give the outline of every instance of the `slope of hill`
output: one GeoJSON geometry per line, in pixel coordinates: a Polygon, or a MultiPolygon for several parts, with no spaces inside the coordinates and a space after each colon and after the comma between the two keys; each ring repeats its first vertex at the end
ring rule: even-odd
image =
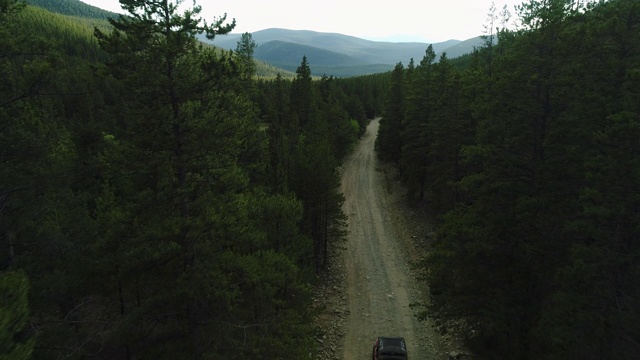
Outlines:
{"type": "MultiPolygon", "coordinates": [[[[35,31],[58,41],[61,48],[70,56],[79,56],[94,62],[104,55],[99,48],[96,40],[93,35],[94,28],[97,27],[104,31],[108,30],[111,26],[106,19],[119,16],[119,14],[107,11],[78,0],[26,0],[27,4],[32,6],[19,16],[19,20],[29,32],[35,31]]],[[[295,74],[285,69],[277,68],[262,61],[256,61],[256,73],[258,77],[273,78],[278,74],[285,78],[293,78],[295,74]]]]}
{"type": "Polygon", "coordinates": [[[66,15],[107,20],[105,19],[117,17],[120,15],[85,3],[78,0],[26,0],[27,3],[34,6],[40,7],[55,13],[66,15]]]}
{"type": "Polygon", "coordinates": [[[458,43],[452,46],[447,47],[443,51],[447,53],[447,57],[450,59],[457,58],[462,56],[473,52],[474,48],[479,48],[483,46],[485,42],[482,37],[478,36],[458,43]]]}
{"type": "MultiPolygon", "coordinates": [[[[251,35],[258,45],[254,56],[258,62],[258,73],[273,74],[274,69],[260,69],[268,65],[288,71],[294,71],[299,65],[303,56],[307,56],[313,75],[355,76],[390,71],[397,62],[407,63],[412,58],[417,62],[423,57],[429,44],[416,42],[398,43],[372,41],[336,33],[325,33],[306,30],[292,30],[273,28],[256,32],[251,35]]],[[[60,14],[82,18],[102,20],[120,15],[84,3],[79,0],[26,0],[30,4],[60,14]]],[[[434,51],[438,54],[446,51],[449,58],[455,58],[471,52],[474,47],[482,46],[483,40],[478,37],[463,41],[453,40],[432,44],[434,51]]],[[[210,41],[201,35],[200,40],[220,48],[230,50],[235,49],[242,34],[228,34],[210,41]]],[[[106,21],[98,27],[108,25],[106,21]]]]}
{"type": "Polygon", "coordinates": [[[110,25],[107,21],[103,19],[87,17],[66,15],[53,12],[39,6],[28,5],[24,10],[15,15],[14,21],[20,33],[30,33],[37,34],[44,39],[48,39],[50,43],[55,43],[55,46],[67,56],[92,62],[104,59],[105,55],[98,46],[98,42],[94,35],[94,29],[99,27],[102,31],[109,29],[110,25]]]}
{"type": "Polygon", "coordinates": [[[352,56],[320,48],[302,44],[276,40],[272,40],[257,47],[254,54],[255,58],[266,62],[275,64],[280,63],[299,63],[303,56],[307,56],[310,66],[316,65],[342,66],[364,65],[368,63],[352,56]]]}
{"type": "MultiPolygon", "coordinates": [[[[260,45],[274,40],[283,41],[311,46],[355,57],[370,63],[376,63],[395,64],[399,61],[406,61],[411,58],[421,58],[429,44],[418,42],[383,42],[367,40],[351,36],[335,33],[325,33],[306,30],[266,29],[252,33],[253,40],[260,45]],[[379,58],[375,61],[370,58],[372,54],[379,58]]],[[[234,49],[242,34],[231,34],[218,37],[212,42],[217,46],[227,49],[234,49]]],[[[435,52],[439,53],[454,45],[462,42],[458,40],[448,40],[448,41],[432,44],[435,52]]]]}

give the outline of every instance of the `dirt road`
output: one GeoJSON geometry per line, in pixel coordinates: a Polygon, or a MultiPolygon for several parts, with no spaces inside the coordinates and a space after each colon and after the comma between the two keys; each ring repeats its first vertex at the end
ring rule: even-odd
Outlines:
{"type": "Polygon", "coordinates": [[[370,124],[362,140],[350,158],[345,163],[342,179],[342,191],[345,196],[344,211],[349,217],[348,226],[349,234],[343,258],[346,272],[346,287],[348,306],[343,347],[345,360],[370,359],[373,341],[377,335],[394,336],[402,336],[406,339],[410,359],[438,359],[438,350],[431,346],[437,336],[428,324],[418,321],[414,315],[415,311],[409,305],[422,297],[415,280],[412,278],[408,259],[411,248],[401,238],[406,236],[394,220],[393,198],[390,193],[391,186],[383,171],[379,167],[374,150],[374,143],[378,128],[379,119],[375,119],[370,124]]]}

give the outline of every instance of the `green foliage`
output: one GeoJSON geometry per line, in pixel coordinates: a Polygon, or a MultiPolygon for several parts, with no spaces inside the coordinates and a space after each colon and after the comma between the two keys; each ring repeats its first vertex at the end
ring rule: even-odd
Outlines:
{"type": "Polygon", "coordinates": [[[29,319],[28,292],[29,287],[27,278],[23,271],[19,271],[6,270],[0,273],[0,316],[0,359],[14,359],[19,360],[31,358],[34,343],[33,339],[25,338],[26,330],[29,319]]]}
{"type": "Polygon", "coordinates": [[[343,238],[344,216],[341,209],[343,200],[339,190],[339,177],[337,170],[336,152],[344,150],[337,147],[337,143],[332,143],[329,130],[331,125],[337,126],[335,134],[340,137],[349,121],[342,110],[322,101],[335,95],[334,89],[327,78],[321,81],[319,89],[315,87],[311,77],[311,70],[304,56],[296,72],[296,78],[292,81],[288,103],[290,107],[292,125],[286,133],[292,150],[288,186],[303,203],[302,231],[312,239],[315,270],[319,272],[326,267],[329,254],[329,244],[343,238]]]}
{"type": "Polygon", "coordinates": [[[357,120],[353,119],[350,119],[349,122],[348,126],[347,133],[348,138],[354,139],[358,138],[361,133],[362,133],[362,129],[360,124],[357,120]]]}
{"type": "Polygon", "coordinates": [[[239,64],[242,69],[244,76],[250,80],[256,72],[256,65],[254,61],[254,52],[257,45],[253,39],[250,33],[244,33],[239,41],[238,41],[235,53],[238,59],[239,64]]]}
{"type": "Polygon", "coordinates": [[[431,115],[433,111],[430,105],[434,103],[435,92],[432,91],[432,84],[434,80],[433,69],[436,56],[430,45],[425,52],[424,57],[416,68],[412,61],[407,71],[407,84],[409,88],[406,95],[406,108],[404,129],[397,140],[400,144],[402,155],[400,167],[402,172],[402,176],[411,196],[417,193],[422,200],[426,192],[427,156],[429,140],[429,129],[435,128],[429,125],[431,115]]]}
{"type": "Polygon", "coordinates": [[[47,10],[52,13],[55,13],[77,17],[81,17],[94,19],[107,20],[110,18],[117,18],[119,15],[87,4],[78,0],[27,0],[27,3],[47,10]]]}
{"type": "Polygon", "coordinates": [[[275,80],[279,76],[291,80],[295,77],[295,73],[284,70],[260,61],[254,60],[256,67],[256,74],[257,78],[268,80],[275,80]]]}
{"type": "Polygon", "coordinates": [[[340,101],[325,111],[316,95],[318,86],[308,81],[308,94],[293,118],[288,110],[293,98],[290,81],[278,80],[277,127],[258,123],[257,105],[271,94],[266,88],[248,93],[237,58],[202,45],[193,37],[201,31],[211,36],[232,30],[222,17],[208,24],[200,19],[198,6],[184,11],[172,2],[123,1],[131,16],[105,22],[50,13],[42,9],[5,1],[1,4],[0,71],[4,80],[0,85],[0,242],[0,286],[7,289],[0,311],[11,311],[0,327],[3,356],[10,358],[157,358],[174,357],[247,359],[263,357],[307,359],[314,346],[311,285],[326,262],[329,243],[343,237],[336,153],[344,153],[358,132],[344,109],[346,99],[334,84],[325,101],[340,101]],[[329,121],[342,131],[333,143],[329,121]],[[306,125],[301,127],[298,115],[306,113],[306,125]],[[307,171],[312,175],[298,181],[300,174],[307,171]]]}
{"type": "Polygon", "coordinates": [[[89,61],[94,62],[100,59],[104,59],[104,55],[97,46],[97,42],[93,34],[93,29],[97,27],[105,31],[110,27],[107,21],[90,18],[68,16],[52,13],[37,7],[29,6],[15,18],[17,34],[32,34],[31,38],[35,37],[46,38],[49,44],[55,43],[57,50],[68,56],[81,58],[89,61]]]}
{"type": "Polygon", "coordinates": [[[357,141],[360,130],[360,125],[356,122],[355,129],[349,116],[349,112],[345,109],[347,101],[346,95],[338,86],[334,78],[328,78],[325,76],[319,81],[320,97],[320,107],[323,111],[323,117],[326,119],[328,128],[332,129],[333,135],[330,140],[335,159],[342,159],[350,152],[351,148],[357,141]]]}
{"type": "MultiPolygon", "coordinates": [[[[307,290],[297,268],[301,250],[289,249],[289,258],[272,238],[271,223],[254,221],[268,215],[263,209],[270,195],[250,189],[253,175],[259,175],[253,162],[261,160],[258,128],[253,122],[252,106],[241,94],[239,85],[240,74],[233,59],[203,47],[195,41],[195,33],[205,31],[211,36],[231,30],[219,21],[212,26],[199,24],[197,7],[178,16],[175,4],[164,4],[141,13],[136,2],[124,4],[135,17],[112,22],[116,30],[112,34],[97,33],[103,47],[113,56],[107,67],[110,72],[124,81],[130,94],[126,113],[127,131],[115,138],[121,144],[104,160],[119,164],[112,176],[119,199],[106,208],[105,219],[125,212],[130,232],[118,232],[106,239],[116,249],[112,276],[117,276],[121,307],[120,315],[125,329],[140,329],[127,335],[120,346],[140,356],[150,356],[188,354],[195,358],[223,355],[228,358],[256,357],[255,349],[264,337],[293,336],[285,333],[294,329],[305,334],[305,305],[295,310],[290,301],[294,299],[306,304],[307,290]],[[301,321],[299,326],[281,326],[287,321],[301,321]],[[292,311],[288,316],[280,316],[280,308],[292,311]],[[220,342],[210,342],[205,339],[227,339],[220,342]],[[139,344],[154,345],[135,350],[139,344]],[[141,259],[128,254],[146,254],[141,259]],[[158,321],[159,314],[171,314],[158,321]]],[[[295,221],[280,223],[283,232],[295,233],[295,221]]],[[[268,348],[275,356],[286,348],[268,348]]]]}
{"type": "Polygon", "coordinates": [[[381,124],[378,150],[382,158],[398,161],[392,129],[401,128],[399,166],[410,195],[425,197],[434,213],[436,226],[433,247],[421,264],[433,297],[424,315],[433,317],[444,331],[459,333],[479,358],[558,359],[633,358],[638,350],[639,318],[637,263],[633,260],[640,252],[635,240],[638,227],[636,187],[639,178],[636,139],[638,135],[638,67],[640,11],[637,3],[624,1],[590,2],[584,6],[572,1],[531,1],[518,8],[524,28],[517,32],[497,30],[498,44],[490,43],[467,58],[467,67],[456,67],[444,56],[436,63],[428,56],[417,66],[410,65],[394,78],[390,98],[404,85],[404,95],[388,104],[386,129],[381,124]],[[396,110],[404,100],[404,112],[396,110]]]}
{"type": "Polygon", "coordinates": [[[355,118],[360,124],[363,131],[366,129],[365,122],[367,119],[371,119],[383,113],[383,109],[391,77],[389,72],[380,74],[370,75],[355,78],[345,79],[338,79],[338,82],[349,99],[355,106],[349,108],[350,116],[355,118]],[[361,104],[364,111],[364,117],[359,108],[361,104]]]}
{"type": "Polygon", "coordinates": [[[258,83],[265,97],[261,102],[262,117],[268,125],[267,133],[269,138],[269,183],[273,188],[293,192],[303,205],[302,231],[312,242],[312,256],[307,262],[317,273],[325,269],[330,253],[330,245],[343,239],[345,234],[345,217],[341,209],[343,198],[339,191],[340,184],[337,168],[341,159],[346,156],[366,127],[366,117],[359,94],[366,89],[365,83],[355,79],[344,80],[324,77],[315,82],[311,77],[311,69],[303,56],[294,81],[287,81],[279,77],[274,81],[258,83]],[[352,119],[350,109],[358,116],[358,120],[352,119]],[[352,87],[352,81],[358,81],[359,85],[352,87]],[[347,95],[345,90],[351,91],[351,96],[347,95]]]}
{"type": "Polygon", "coordinates": [[[392,71],[390,89],[387,95],[383,117],[380,121],[379,132],[375,144],[375,148],[380,158],[391,161],[397,164],[400,160],[402,155],[402,148],[401,135],[403,132],[405,113],[405,87],[404,66],[399,62],[392,71]]]}

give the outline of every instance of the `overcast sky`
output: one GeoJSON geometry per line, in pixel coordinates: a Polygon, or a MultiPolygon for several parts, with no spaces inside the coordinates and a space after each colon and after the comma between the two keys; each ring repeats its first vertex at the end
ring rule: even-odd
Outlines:
{"type": "MultiPolygon", "coordinates": [[[[425,0],[387,1],[365,0],[318,0],[312,1],[298,0],[197,0],[203,9],[202,14],[205,19],[209,20],[227,13],[229,19],[235,18],[237,23],[234,33],[254,32],[269,28],[283,28],[295,30],[308,30],[340,33],[372,40],[440,42],[452,39],[463,40],[483,34],[483,26],[486,22],[490,7],[493,1],[499,12],[506,4],[515,20],[514,5],[521,4],[524,0],[425,0]]],[[[121,11],[118,0],[80,0],[110,11],[121,11]]],[[[191,4],[191,0],[186,0],[185,3],[191,4]]]]}

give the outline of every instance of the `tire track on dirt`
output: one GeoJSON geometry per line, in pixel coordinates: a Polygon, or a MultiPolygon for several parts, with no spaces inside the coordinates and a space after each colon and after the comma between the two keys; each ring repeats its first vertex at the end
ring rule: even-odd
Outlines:
{"type": "Polygon", "coordinates": [[[384,175],[377,170],[378,165],[374,150],[374,144],[380,120],[375,118],[369,125],[366,133],[356,149],[345,163],[342,178],[342,192],[345,197],[343,211],[349,216],[347,247],[343,257],[347,276],[347,298],[349,305],[343,349],[345,360],[367,359],[371,357],[372,344],[377,335],[402,336],[406,339],[410,359],[437,359],[435,352],[424,344],[433,343],[426,338],[433,332],[427,329],[428,325],[418,321],[409,305],[416,299],[420,299],[421,295],[410,273],[407,251],[400,242],[394,228],[388,202],[384,175]]]}

